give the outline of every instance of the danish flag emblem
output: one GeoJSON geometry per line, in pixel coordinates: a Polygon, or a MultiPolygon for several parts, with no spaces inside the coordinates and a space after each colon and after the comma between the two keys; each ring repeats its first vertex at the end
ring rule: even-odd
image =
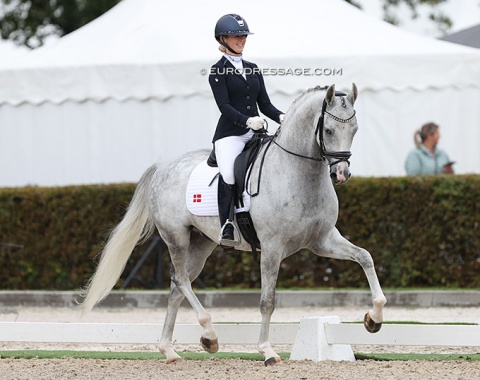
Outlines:
{"type": "Polygon", "coordinates": [[[202,195],[200,194],[193,194],[193,203],[198,203],[202,202],[202,195]]]}

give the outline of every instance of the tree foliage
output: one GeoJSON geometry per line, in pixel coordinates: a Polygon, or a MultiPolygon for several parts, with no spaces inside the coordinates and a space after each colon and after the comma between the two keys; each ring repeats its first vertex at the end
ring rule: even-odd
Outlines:
{"type": "Polygon", "coordinates": [[[402,4],[406,5],[411,11],[411,19],[417,19],[419,15],[417,10],[421,6],[430,6],[431,8],[428,16],[430,20],[436,24],[438,29],[445,34],[452,26],[452,20],[446,15],[436,8],[440,4],[444,3],[449,0],[383,0],[384,20],[395,25],[400,25],[401,21],[396,14],[399,6],[402,4]]]}
{"type": "Polygon", "coordinates": [[[95,19],[121,1],[119,0],[2,0],[0,4],[0,33],[3,39],[8,39],[13,41],[19,45],[24,45],[30,48],[34,48],[42,45],[47,37],[51,35],[63,36],[77,29],[95,19]]]}

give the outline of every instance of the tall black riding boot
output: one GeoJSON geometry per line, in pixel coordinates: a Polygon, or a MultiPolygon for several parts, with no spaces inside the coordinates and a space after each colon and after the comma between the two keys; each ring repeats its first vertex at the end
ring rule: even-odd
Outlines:
{"type": "Polygon", "coordinates": [[[218,204],[219,216],[221,228],[219,239],[221,244],[228,246],[233,246],[238,244],[234,239],[233,211],[234,203],[234,185],[230,185],[225,183],[221,175],[220,175],[218,179],[218,204]]]}

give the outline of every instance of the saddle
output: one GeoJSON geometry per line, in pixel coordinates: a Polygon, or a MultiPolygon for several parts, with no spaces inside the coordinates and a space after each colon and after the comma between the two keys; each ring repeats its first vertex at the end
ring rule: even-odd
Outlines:
{"type": "MultiPolygon", "coordinates": [[[[246,190],[247,180],[247,176],[260,151],[262,146],[270,141],[273,137],[264,132],[256,132],[246,144],[242,152],[236,159],[234,165],[235,187],[235,193],[234,197],[236,206],[240,208],[244,206],[242,194],[246,190]]],[[[256,255],[256,249],[262,249],[249,212],[245,211],[236,213],[237,223],[244,239],[251,245],[253,254],[256,255]]],[[[207,164],[211,167],[218,167],[216,159],[215,149],[212,150],[207,160],[207,164]]]]}

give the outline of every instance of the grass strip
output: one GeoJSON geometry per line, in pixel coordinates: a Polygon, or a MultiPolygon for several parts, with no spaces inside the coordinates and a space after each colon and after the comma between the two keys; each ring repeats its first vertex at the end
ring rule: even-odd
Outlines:
{"type": "MultiPolygon", "coordinates": [[[[56,350],[9,350],[5,351],[0,351],[0,359],[30,359],[34,358],[41,359],[61,359],[65,358],[86,359],[115,360],[164,360],[165,356],[158,352],[125,352],[91,351],[56,350]]],[[[357,353],[355,356],[356,360],[399,361],[417,360],[430,361],[480,361],[480,353],[466,354],[445,354],[385,353],[378,354],[372,353],[357,353]]],[[[222,359],[237,359],[259,361],[264,361],[263,357],[257,353],[227,352],[220,352],[213,354],[198,352],[181,352],[177,353],[185,360],[204,360],[213,358],[222,359]]],[[[284,360],[288,360],[290,355],[287,351],[278,354],[284,360]]]]}
{"type": "MultiPolygon", "coordinates": [[[[457,325],[461,326],[466,325],[470,326],[471,325],[475,326],[479,324],[471,322],[427,322],[407,321],[385,321],[381,323],[384,325],[449,325],[449,326],[453,325],[457,325]]],[[[355,321],[351,322],[341,322],[344,324],[362,324],[363,326],[363,321],[355,321]]]]}
{"type": "MultiPolygon", "coordinates": [[[[121,352],[99,351],[85,351],[63,350],[9,350],[5,351],[0,351],[0,359],[12,358],[15,359],[30,359],[34,358],[43,359],[59,359],[66,358],[89,359],[96,359],[107,360],[111,359],[128,360],[164,360],[165,356],[158,352],[121,352]]],[[[183,359],[190,360],[201,360],[213,358],[224,359],[238,359],[260,361],[264,361],[263,356],[257,353],[225,352],[220,352],[212,354],[201,352],[177,352],[183,359]]],[[[279,353],[279,356],[284,360],[289,358],[290,353],[279,353]]]]}
{"type": "Polygon", "coordinates": [[[372,353],[366,354],[360,353],[356,353],[355,356],[356,360],[366,360],[389,361],[407,361],[411,360],[434,361],[480,361],[480,353],[470,354],[436,354],[432,353],[426,354],[404,353],[386,353],[378,354],[372,353]]]}

